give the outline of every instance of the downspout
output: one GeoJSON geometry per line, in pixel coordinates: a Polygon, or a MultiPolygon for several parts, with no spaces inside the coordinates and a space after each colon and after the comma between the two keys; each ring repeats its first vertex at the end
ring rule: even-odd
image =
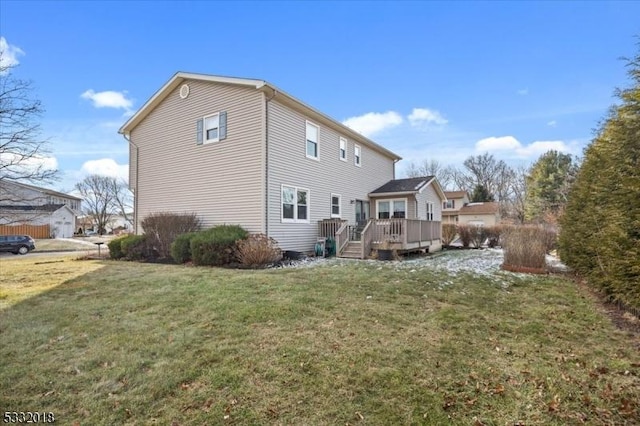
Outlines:
{"type": "Polygon", "coordinates": [[[277,94],[277,92],[274,88],[272,96],[265,99],[265,209],[264,213],[265,217],[265,234],[269,236],[269,170],[269,103],[277,94]]]}
{"type": "Polygon", "coordinates": [[[133,216],[134,222],[134,234],[138,234],[138,217],[137,219],[138,211],[138,187],[139,165],[139,148],[136,144],[131,141],[130,137],[130,133],[123,133],[123,137],[127,140],[129,144],[135,148],[135,166],[136,170],[135,177],[135,190],[133,191],[134,201],[134,212],[133,216]]]}
{"type": "Polygon", "coordinates": [[[397,159],[394,159],[393,164],[393,180],[397,179],[396,178],[396,163],[401,160],[397,159]]]}

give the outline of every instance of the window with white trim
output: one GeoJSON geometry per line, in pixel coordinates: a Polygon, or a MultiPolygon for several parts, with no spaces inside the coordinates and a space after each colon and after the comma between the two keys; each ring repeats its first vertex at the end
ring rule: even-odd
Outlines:
{"type": "Polygon", "coordinates": [[[334,218],[340,218],[341,216],[341,195],[337,194],[331,194],[331,217],[334,218]]]}
{"type": "Polygon", "coordinates": [[[426,220],[429,221],[433,221],[434,215],[434,204],[430,202],[426,202],[426,220]]]}
{"type": "Polygon", "coordinates": [[[339,142],[340,144],[339,156],[340,160],[347,162],[347,141],[345,138],[341,137],[339,142]]]}
{"type": "Polygon", "coordinates": [[[455,207],[455,200],[449,200],[444,202],[443,203],[443,208],[446,209],[454,209],[455,207]]]}
{"type": "Polygon", "coordinates": [[[204,118],[204,143],[216,142],[219,141],[219,114],[218,113],[205,117],[204,118]]]}
{"type": "Polygon", "coordinates": [[[306,124],[306,157],[314,159],[319,159],[319,127],[307,121],[306,124]]]}
{"type": "Polygon", "coordinates": [[[305,223],[309,223],[309,192],[307,189],[282,185],[281,202],[282,200],[282,222],[305,223]]]}
{"type": "Polygon", "coordinates": [[[200,145],[208,143],[217,142],[226,139],[227,135],[227,111],[220,111],[220,112],[206,116],[197,120],[196,125],[196,144],[200,145]]]}
{"type": "Polygon", "coordinates": [[[378,219],[399,218],[406,218],[406,200],[402,199],[403,200],[387,200],[377,201],[377,208],[376,208],[378,219]]]}
{"type": "Polygon", "coordinates": [[[355,145],[354,148],[354,164],[359,167],[361,166],[361,148],[359,145],[355,145]]]}

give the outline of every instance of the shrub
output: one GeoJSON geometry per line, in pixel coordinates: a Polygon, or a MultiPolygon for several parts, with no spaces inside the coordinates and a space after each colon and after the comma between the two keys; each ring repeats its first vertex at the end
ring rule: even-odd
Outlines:
{"type": "Polygon", "coordinates": [[[220,266],[227,265],[236,261],[235,249],[236,241],[247,238],[248,232],[238,225],[220,225],[205,231],[197,233],[191,240],[190,245],[193,263],[200,266],[220,266]]]}
{"type": "Polygon", "coordinates": [[[463,245],[463,247],[468,248],[470,244],[472,236],[471,235],[471,229],[469,225],[458,225],[457,228],[457,232],[460,238],[463,245]]]}
{"type": "Polygon", "coordinates": [[[557,248],[558,243],[557,245],[558,235],[557,231],[554,227],[546,226],[542,228],[543,236],[544,234],[544,239],[545,249],[547,253],[549,253],[557,248]]]}
{"type": "Polygon", "coordinates": [[[145,234],[149,239],[148,241],[150,246],[157,251],[159,257],[165,259],[171,257],[171,245],[177,236],[187,233],[197,231],[201,229],[201,220],[193,213],[180,213],[160,212],[150,214],[142,220],[141,224],[145,234]]]}
{"type": "Polygon", "coordinates": [[[175,262],[180,264],[185,263],[192,260],[191,247],[191,240],[194,236],[198,234],[197,232],[189,232],[191,233],[182,234],[176,237],[171,246],[171,256],[175,262]]]}
{"type": "Polygon", "coordinates": [[[117,238],[112,240],[107,244],[109,250],[110,258],[115,260],[123,258],[124,256],[121,245],[123,238],[117,238]]]}
{"type": "Polygon", "coordinates": [[[236,245],[236,255],[239,262],[244,266],[255,267],[266,265],[278,261],[282,256],[282,251],[278,246],[276,240],[263,234],[252,234],[246,239],[238,241],[236,245]]]}
{"type": "Polygon", "coordinates": [[[449,246],[453,241],[454,240],[457,233],[456,225],[454,224],[443,224],[442,227],[442,240],[443,246],[449,246]]]}
{"type": "Polygon", "coordinates": [[[546,242],[547,235],[545,229],[540,226],[515,226],[504,229],[502,237],[504,252],[504,262],[503,267],[506,267],[542,270],[545,268],[546,242]]]}
{"type": "Polygon", "coordinates": [[[469,225],[470,241],[474,248],[480,248],[486,239],[486,231],[484,227],[475,225],[469,225]]]}
{"type": "Polygon", "coordinates": [[[121,239],[121,249],[126,259],[136,261],[144,261],[155,260],[157,256],[149,245],[147,235],[129,235],[121,239]]]}
{"type": "Polygon", "coordinates": [[[493,248],[497,247],[500,243],[500,237],[502,232],[502,228],[499,224],[494,226],[490,226],[485,229],[486,233],[486,237],[488,240],[488,247],[493,248]]]}

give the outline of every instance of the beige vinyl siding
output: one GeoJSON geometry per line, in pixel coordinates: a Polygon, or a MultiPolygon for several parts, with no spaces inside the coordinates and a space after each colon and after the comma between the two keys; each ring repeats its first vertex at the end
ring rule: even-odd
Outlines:
{"type": "Polygon", "coordinates": [[[362,141],[356,141],[323,123],[303,115],[279,102],[277,96],[268,105],[268,220],[268,234],[277,240],[281,248],[289,250],[312,251],[317,237],[317,221],[331,217],[331,194],[339,194],[341,198],[341,217],[355,224],[355,205],[349,201],[359,199],[368,201],[368,193],[393,178],[394,171],[393,160],[370,148],[362,141]],[[309,189],[309,223],[281,223],[281,184],[309,189]],[[319,160],[306,158],[306,142],[305,138],[306,120],[319,126],[319,160]],[[339,156],[340,136],[347,138],[347,153],[349,161],[340,161],[339,156]],[[356,143],[362,148],[362,166],[358,167],[353,164],[353,150],[356,143]]]}
{"type": "MultiPolygon", "coordinates": [[[[264,109],[264,98],[262,93],[254,89],[233,85],[199,81],[185,81],[190,87],[189,97],[181,99],[179,95],[180,85],[131,131],[131,141],[138,146],[138,170],[134,167],[130,180],[136,191],[137,203],[136,224],[152,212],[195,212],[203,221],[206,228],[218,224],[240,224],[251,232],[264,232],[264,109]],[[196,124],[202,117],[222,111],[227,111],[227,138],[218,142],[197,145],[196,124]],[[138,171],[137,187],[135,175],[138,171]]],[[[131,146],[131,166],[135,165],[135,147],[131,146]]]]}
{"type": "Polygon", "coordinates": [[[426,219],[426,203],[429,202],[433,203],[434,210],[433,221],[442,221],[442,207],[443,199],[441,199],[437,192],[434,188],[432,184],[428,184],[430,185],[420,193],[416,194],[417,203],[418,207],[418,219],[426,219]]]}
{"type": "Polygon", "coordinates": [[[470,222],[482,222],[483,226],[487,227],[490,226],[494,226],[499,223],[499,219],[493,214],[470,214],[466,215],[459,215],[459,224],[467,224],[470,222]]]}

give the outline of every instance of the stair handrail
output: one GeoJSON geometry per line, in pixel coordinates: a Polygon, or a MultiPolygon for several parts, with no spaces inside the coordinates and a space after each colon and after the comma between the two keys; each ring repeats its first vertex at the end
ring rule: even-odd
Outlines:
{"type": "Polygon", "coordinates": [[[336,251],[336,255],[340,255],[345,247],[349,242],[348,227],[348,221],[344,221],[335,233],[336,251]]]}
{"type": "Polygon", "coordinates": [[[361,233],[361,259],[364,259],[370,254],[371,250],[373,235],[373,227],[371,219],[369,219],[366,225],[361,233]]]}

